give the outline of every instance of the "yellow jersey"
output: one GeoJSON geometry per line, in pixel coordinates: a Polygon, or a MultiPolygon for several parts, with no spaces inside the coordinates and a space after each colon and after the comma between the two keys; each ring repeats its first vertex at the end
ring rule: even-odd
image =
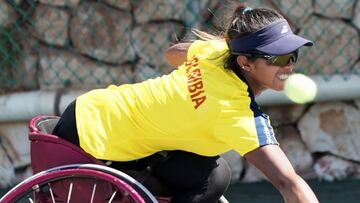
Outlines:
{"type": "Polygon", "coordinates": [[[98,159],[118,161],[127,161],[139,159],[163,150],[182,150],[205,156],[213,156],[221,154],[233,149],[242,155],[261,146],[269,144],[277,144],[268,116],[260,111],[247,84],[242,80],[231,70],[224,69],[224,60],[229,52],[226,42],[219,40],[202,41],[197,39],[190,47],[187,56],[188,60],[177,69],[167,75],[135,84],[126,84],[118,86],[112,85],[105,89],[99,89],[93,90],[78,97],[76,103],[76,120],[80,144],[84,150],[98,159]]]}

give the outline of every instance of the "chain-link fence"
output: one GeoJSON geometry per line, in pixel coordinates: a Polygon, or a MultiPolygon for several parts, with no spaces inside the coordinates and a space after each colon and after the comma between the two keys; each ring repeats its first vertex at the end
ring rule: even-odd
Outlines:
{"type": "MultiPolygon", "coordinates": [[[[0,92],[36,90],[41,89],[57,89],[69,86],[73,88],[87,88],[104,87],[111,83],[120,84],[140,81],[166,73],[172,69],[163,56],[164,51],[172,44],[182,40],[191,38],[191,27],[212,32],[225,23],[226,14],[230,13],[233,6],[226,0],[57,0],[0,0],[0,92]]],[[[346,75],[355,74],[360,75],[359,52],[360,1],[351,0],[249,0],[244,2],[253,7],[269,7],[277,10],[286,17],[295,32],[316,42],[316,46],[301,50],[297,71],[312,75],[321,75],[325,77],[330,77],[335,74],[342,74],[346,81],[346,75]]]]}

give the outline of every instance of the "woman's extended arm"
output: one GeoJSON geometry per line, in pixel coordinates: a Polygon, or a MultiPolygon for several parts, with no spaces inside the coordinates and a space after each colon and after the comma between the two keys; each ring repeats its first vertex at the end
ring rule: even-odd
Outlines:
{"type": "Polygon", "coordinates": [[[297,175],[288,159],[284,153],[279,146],[275,145],[266,145],[244,155],[245,159],[251,163],[257,168],[264,173],[275,187],[279,190],[283,197],[286,203],[319,203],[313,191],[303,179],[298,175],[297,175]]]}
{"type": "Polygon", "coordinates": [[[187,53],[189,46],[190,48],[191,43],[178,43],[180,44],[176,44],[168,48],[165,52],[165,57],[171,66],[172,65],[173,67],[177,67],[181,65],[186,61],[187,57],[187,53]]]}

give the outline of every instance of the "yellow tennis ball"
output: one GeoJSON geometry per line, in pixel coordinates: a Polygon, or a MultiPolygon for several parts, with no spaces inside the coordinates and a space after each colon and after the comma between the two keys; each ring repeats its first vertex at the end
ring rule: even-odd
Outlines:
{"type": "Polygon", "coordinates": [[[315,97],[317,93],[317,86],[315,82],[310,78],[302,74],[298,73],[289,76],[289,77],[285,82],[284,92],[287,97],[291,100],[296,103],[303,104],[312,101],[315,97]]]}

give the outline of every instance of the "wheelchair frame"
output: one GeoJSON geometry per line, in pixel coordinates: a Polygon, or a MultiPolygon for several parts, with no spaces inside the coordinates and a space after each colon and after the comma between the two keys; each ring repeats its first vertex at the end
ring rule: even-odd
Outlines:
{"type": "MultiPolygon", "coordinates": [[[[91,191],[90,202],[103,202],[96,199],[95,192],[100,190],[103,194],[108,194],[107,202],[119,202],[119,191],[122,198],[127,198],[125,202],[153,203],[164,202],[162,203],[171,202],[165,198],[156,199],[146,187],[136,180],[128,175],[118,170],[105,166],[104,163],[88,154],[79,147],[50,133],[60,118],[56,116],[37,116],[30,120],[29,129],[29,134],[32,168],[35,175],[31,176],[14,187],[0,199],[0,203],[19,202],[55,202],[62,201],[71,203],[76,195],[80,196],[79,192],[91,191]],[[95,183],[90,189],[83,183],[91,183],[95,183]],[[65,193],[65,188],[68,192],[64,198],[65,193]],[[73,179],[71,182],[66,179],[73,179]],[[103,187],[102,189],[98,185],[103,187]]],[[[74,202],[79,201],[79,197],[74,202]]]]}
{"type": "MultiPolygon", "coordinates": [[[[27,202],[33,203],[64,202],[71,203],[75,195],[75,202],[81,201],[85,201],[82,196],[84,192],[91,192],[90,199],[85,199],[92,203],[103,202],[126,203],[130,202],[145,203],[171,203],[170,198],[153,196],[149,190],[138,181],[121,171],[108,167],[103,163],[73,144],[56,136],[51,134],[52,131],[59,119],[57,116],[37,116],[30,120],[29,129],[29,139],[31,143],[30,151],[32,168],[35,175],[31,176],[14,187],[0,199],[0,203],[27,202]],[[96,190],[102,190],[99,193],[105,197],[105,199],[96,199],[96,190]],[[94,183],[91,189],[88,183],[94,183]],[[49,158],[49,152],[54,152],[49,158]],[[63,193],[66,188],[68,193],[63,193]],[[24,200],[19,198],[26,196],[24,200]],[[75,178],[74,182],[70,180],[75,178]]],[[[224,203],[228,203],[224,196],[218,201],[224,203]]]]}

